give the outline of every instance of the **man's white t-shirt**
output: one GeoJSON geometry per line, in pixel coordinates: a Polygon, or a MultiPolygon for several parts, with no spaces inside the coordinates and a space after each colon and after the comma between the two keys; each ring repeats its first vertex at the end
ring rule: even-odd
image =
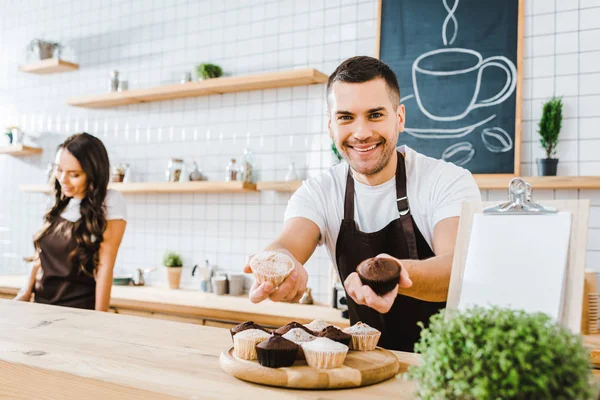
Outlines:
{"type": "MultiPolygon", "coordinates": [[[[481,194],[473,177],[469,171],[450,163],[423,155],[405,146],[400,146],[397,150],[405,155],[408,200],[411,213],[417,226],[432,249],[432,243],[434,228],[437,223],[446,218],[460,216],[463,201],[481,201],[481,194]]],[[[321,235],[320,244],[326,246],[332,261],[336,264],[335,248],[344,212],[344,202],[348,165],[344,162],[331,168],[320,176],[306,180],[290,199],[284,217],[285,221],[297,217],[307,218],[312,221],[319,227],[321,235]]],[[[396,201],[395,177],[377,186],[368,186],[355,180],[355,213],[354,218],[360,231],[368,233],[377,232],[399,217],[396,201]]]]}

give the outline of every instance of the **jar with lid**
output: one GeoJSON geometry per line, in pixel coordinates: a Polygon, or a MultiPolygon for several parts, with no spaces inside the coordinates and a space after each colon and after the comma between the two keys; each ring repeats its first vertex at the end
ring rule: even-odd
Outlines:
{"type": "Polygon", "coordinates": [[[236,181],[238,176],[238,172],[239,172],[238,166],[236,163],[236,159],[232,158],[230,162],[226,168],[226,173],[225,180],[228,181],[236,181]]]}
{"type": "Polygon", "coordinates": [[[244,152],[242,160],[241,173],[241,178],[243,182],[250,183],[254,183],[254,175],[255,175],[253,171],[254,167],[254,158],[251,150],[247,148],[248,149],[244,149],[244,152]]]}
{"type": "Polygon", "coordinates": [[[173,158],[169,160],[168,167],[166,173],[166,180],[169,182],[178,182],[180,178],[183,166],[183,159],[178,159],[173,158]]]}

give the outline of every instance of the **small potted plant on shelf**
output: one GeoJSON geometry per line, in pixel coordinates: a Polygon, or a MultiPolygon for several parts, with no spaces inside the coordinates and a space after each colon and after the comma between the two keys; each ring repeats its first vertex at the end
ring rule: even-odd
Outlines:
{"type": "Polygon", "coordinates": [[[183,266],[181,257],[178,253],[171,251],[167,251],[163,257],[163,264],[166,268],[167,272],[167,276],[170,289],[178,289],[180,286],[181,277],[183,266]]]}
{"type": "Polygon", "coordinates": [[[537,159],[538,171],[538,175],[543,176],[556,176],[557,172],[558,158],[554,158],[555,155],[562,123],[562,99],[559,97],[554,97],[543,105],[543,110],[538,132],[540,136],[540,142],[546,153],[546,159],[537,159]]]}
{"type": "Polygon", "coordinates": [[[544,313],[527,313],[523,311],[496,307],[487,308],[475,307],[463,311],[451,314],[452,318],[445,320],[444,315],[449,311],[442,311],[431,318],[429,327],[421,332],[421,337],[414,349],[422,355],[421,365],[409,368],[407,377],[417,381],[419,399],[589,399],[593,391],[587,353],[583,345],[581,337],[558,325],[544,313]]]}
{"type": "Polygon", "coordinates": [[[217,78],[222,76],[223,72],[221,67],[215,64],[207,63],[203,63],[196,67],[197,76],[199,80],[217,78]]]}
{"type": "Polygon", "coordinates": [[[53,42],[41,39],[34,39],[29,43],[28,48],[33,54],[37,48],[38,50],[40,60],[52,58],[56,55],[56,59],[60,57],[60,52],[63,47],[59,42],[53,42]]]}

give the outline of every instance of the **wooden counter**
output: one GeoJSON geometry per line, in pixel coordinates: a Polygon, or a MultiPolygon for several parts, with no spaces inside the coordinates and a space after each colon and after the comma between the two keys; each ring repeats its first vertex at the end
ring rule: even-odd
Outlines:
{"type": "MultiPolygon", "coordinates": [[[[224,329],[84,310],[5,300],[0,300],[0,380],[3,397],[19,399],[113,399],[162,399],[183,398],[192,399],[207,398],[222,399],[233,398],[266,399],[275,398],[279,400],[296,399],[410,399],[416,385],[399,377],[365,388],[328,391],[286,390],[246,383],[230,376],[219,367],[219,356],[222,350],[231,347],[230,333],[224,329]]],[[[408,365],[418,363],[416,354],[395,352],[401,362],[401,372],[405,371],[408,365]]]]}
{"type": "MultiPolygon", "coordinates": [[[[272,302],[267,300],[259,304],[252,304],[246,296],[218,296],[214,294],[190,290],[171,290],[166,288],[145,286],[141,287],[125,286],[113,286],[110,305],[112,310],[117,313],[171,320],[212,326],[229,327],[248,320],[252,320],[262,325],[270,327],[279,327],[291,321],[307,323],[315,319],[321,319],[340,327],[349,327],[349,321],[341,317],[341,311],[322,305],[306,305],[272,302]]],[[[26,279],[23,275],[0,276],[0,297],[12,298],[22,286],[26,279]]]]}

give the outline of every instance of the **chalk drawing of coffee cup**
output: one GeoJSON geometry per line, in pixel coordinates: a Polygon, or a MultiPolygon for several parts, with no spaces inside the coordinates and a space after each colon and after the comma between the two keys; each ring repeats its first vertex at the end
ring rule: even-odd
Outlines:
{"type": "Polygon", "coordinates": [[[448,147],[442,154],[441,159],[445,161],[453,163],[460,166],[464,165],[471,161],[475,154],[475,150],[471,142],[459,142],[448,147]]]}
{"type": "Polygon", "coordinates": [[[499,127],[494,127],[492,128],[486,128],[482,130],[481,136],[483,143],[487,150],[494,153],[501,153],[509,151],[513,148],[513,140],[506,131],[499,127]]]}
{"type": "Polygon", "coordinates": [[[438,121],[455,121],[464,118],[471,111],[478,108],[492,106],[504,102],[514,91],[516,87],[516,67],[509,59],[503,56],[494,56],[484,59],[479,52],[470,49],[456,48],[443,48],[424,53],[414,61],[412,68],[412,75],[415,98],[420,109],[428,118],[438,121]],[[491,67],[501,68],[506,74],[506,82],[503,88],[495,95],[483,100],[478,100],[484,70],[491,67]],[[439,92],[443,89],[444,93],[439,92]]]}

